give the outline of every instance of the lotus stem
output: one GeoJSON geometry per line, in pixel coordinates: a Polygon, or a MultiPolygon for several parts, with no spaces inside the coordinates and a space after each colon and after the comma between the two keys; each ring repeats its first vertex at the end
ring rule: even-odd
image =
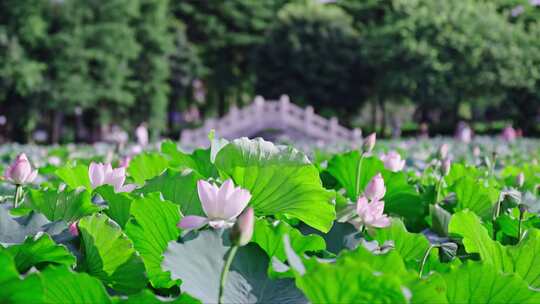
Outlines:
{"type": "Polygon", "coordinates": [[[16,186],[15,195],[14,204],[14,208],[17,208],[22,192],[22,186],[18,184],[16,186]]]}
{"type": "Polygon", "coordinates": [[[355,193],[358,197],[360,194],[360,179],[361,167],[364,156],[364,155],[363,151],[358,162],[356,178],[355,183],[355,193]]]}
{"type": "Polygon", "coordinates": [[[431,251],[434,247],[438,247],[435,245],[430,245],[428,249],[426,251],[424,255],[422,260],[421,265],[419,272],[419,278],[422,278],[422,274],[426,263],[428,258],[431,251]]]}
{"type": "Polygon", "coordinates": [[[218,298],[218,304],[222,304],[223,302],[223,295],[224,289],[226,282],[227,277],[230,267],[239,247],[235,245],[231,247],[227,253],[227,259],[221,274],[220,280],[220,284],[218,298]]]}

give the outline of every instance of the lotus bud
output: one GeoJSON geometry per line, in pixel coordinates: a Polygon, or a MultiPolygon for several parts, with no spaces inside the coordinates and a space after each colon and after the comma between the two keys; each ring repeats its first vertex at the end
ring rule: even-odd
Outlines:
{"type": "Polygon", "coordinates": [[[369,200],[374,201],[382,199],[384,197],[386,190],[382,176],[379,172],[378,174],[374,176],[372,180],[368,183],[364,192],[365,195],[369,200]]]}
{"type": "Polygon", "coordinates": [[[447,158],[442,161],[441,169],[441,173],[445,176],[449,174],[451,167],[451,160],[448,158],[447,158]]]}
{"type": "Polygon", "coordinates": [[[439,154],[439,159],[446,159],[448,155],[449,147],[450,146],[446,143],[445,143],[440,146],[438,154],[439,154]]]}
{"type": "Polygon", "coordinates": [[[15,161],[11,165],[7,167],[4,175],[5,179],[6,179],[17,185],[20,185],[33,182],[37,175],[37,170],[33,170],[31,165],[28,159],[24,153],[18,155],[15,161]]]}
{"type": "Polygon", "coordinates": [[[366,153],[368,153],[372,151],[376,143],[376,133],[372,133],[364,139],[363,144],[363,151],[366,153]]]}
{"type": "Polygon", "coordinates": [[[71,235],[76,237],[77,236],[79,235],[78,227],[77,225],[77,221],[74,222],[70,224],[68,229],[71,235]]]}
{"type": "Polygon", "coordinates": [[[523,172],[522,172],[518,174],[516,178],[516,183],[519,188],[523,187],[525,180],[525,176],[523,172]]]}
{"type": "Polygon", "coordinates": [[[236,222],[232,228],[230,234],[230,236],[232,243],[238,246],[244,246],[248,244],[251,240],[253,235],[254,225],[254,212],[253,208],[249,207],[239,216],[236,222]]]}

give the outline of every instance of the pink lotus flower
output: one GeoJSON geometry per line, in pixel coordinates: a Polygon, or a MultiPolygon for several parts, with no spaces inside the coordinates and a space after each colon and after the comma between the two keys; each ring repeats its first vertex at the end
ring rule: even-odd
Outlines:
{"type": "Polygon", "coordinates": [[[113,185],[115,192],[130,192],[135,189],[135,185],[131,184],[124,185],[126,175],[124,167],[113,169],[110,163],[106,164],[92,162],[89,167],[89,175],[92,188],[96,188],[102,185],[113,185]]]}
{"type": "Polygon", "coordinates": [[[70,224],[68,229],[71,235],[77,237],[75,236],[79,236],[78,225],[77,227],[78,222],[76,221],[70,224]]]}
{"type": "Polygon", "coordinates": [[[361,226],[381,228],[386,227],[390,225],[390,221],[389,217],[383,214],[384,210],[384,201],[378,200],[372,200],[370,203],[364,195],[358,199],[356,213],[357,211],[358,218],[356,218],[351,221],[354,226],[359,230],[361,226]]]}
{"type": "Polygon", "coordinates": [[[251,198],[251,194],[246,190],[239,187],[234,187],[232,180],[228,179],[220,187],[203,180],[199,180],[197,184],[198,194],[204,211],[207,217],[191,215],[183,217],[177,227],[184,229],[197,229],[208,223],[214,229],[231,227],[234,223],[236,218],[244,209],[251,198]]]}
{"type": "Polygon", "coordinates": [[[254,211],[252,207],[248,207],[238,218],[232,229],[230,236],[231,236],[231,241],[239,246],[244,246],[250,242],[253,235],[255,217],[254,216],[254,211]]]}
{"type": "Polygon", "coordinates": [[[512,126],[508,126],[504,128],[501,134],[501,137],[506,141],[510,142],[515,140],[517,136],[517,134],[515,130],[512,126]]]}
{"type": "Polygon", "coordinates": [[[18,155],[14,162],[6,168],[4,176],[5,179],[8,180],[17,185],[27,184],[33,182],[37,175],[37,170],[33,170],[31,165],[26,155],[23,153],[18,155]]]}
{"type": "Polygon", "coordinates": [[[445,176],[449,174],[451,169],[451,159],[449,158],[447,158],[443,160],[441,166],[441,173],[445,176]]]}
{"type": "Polygon", "coordinates": [[[394,151],[391,151],[386,154],[381,156],[381,159],[384,163],[385,168],[393,172],[397,172],[402,170],[404,168],[405,164],[405,160],[402,160],[400,154],[394,151]]]}
{"type": "Polygon", "coordinates": [[[372,201],[376,201],[381,199],[385,196],[386,190],[382,176],[379,172],[378,174],[373,177],[366,187],[364,194],[368,199],[372,201]]]}

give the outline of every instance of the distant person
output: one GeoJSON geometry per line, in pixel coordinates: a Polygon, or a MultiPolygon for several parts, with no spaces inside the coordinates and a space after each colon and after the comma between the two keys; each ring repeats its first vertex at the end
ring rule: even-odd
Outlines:
{"type": "Polygon", "coordinates": [[[515,129],[510,125],[508,125],[502,130],[501,135],[502,139],[508,142],[510,142],[514,141],[517,137],[517,133],[515,129]]]}
{"type": "Polygon", "coordinates": [[[465,122],[464,121],[460,121],[457,126],[455,134],[455,138],[460,141],[466,143],[470,143],[472,139],[473,135],[473,132],[469,125],[465,122]]]}
{"type": "Polygon", "coordinates": [[[148,144],[149,140],[149,135],[147,125],[145,122],[143,122],[136,128],[135,133],[137,140],[138,144],[142,147],[144,147],[148,144]]]}

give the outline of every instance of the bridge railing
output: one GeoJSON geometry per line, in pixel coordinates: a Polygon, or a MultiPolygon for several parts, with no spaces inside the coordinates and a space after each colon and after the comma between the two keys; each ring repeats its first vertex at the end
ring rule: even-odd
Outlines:
{"type": "Polygon", "coordinates": [[[287,95],[282,95],[279,100],[266,100],[258,95],[251,104],[239,109],[233,106],[225,116],[219,119],[210,118],[205,121],[202,128],[183,130],[181,134],[181,144],[189,146],[208,146],[209,142],[207,138],[208,133],[213,129],[218,137],[229,139],[245,136],[250,136],[266,129],[276,129],[286,131],[292,129],[309,137],[316,140],[321,140],[328,143],[341,142],[360,143],[362,136],[360,129],[351,130],[340,125],[336,117],[327,119],[314,113],[313,107],[309,106],[304,109],[292,103],[287,95]]]}

